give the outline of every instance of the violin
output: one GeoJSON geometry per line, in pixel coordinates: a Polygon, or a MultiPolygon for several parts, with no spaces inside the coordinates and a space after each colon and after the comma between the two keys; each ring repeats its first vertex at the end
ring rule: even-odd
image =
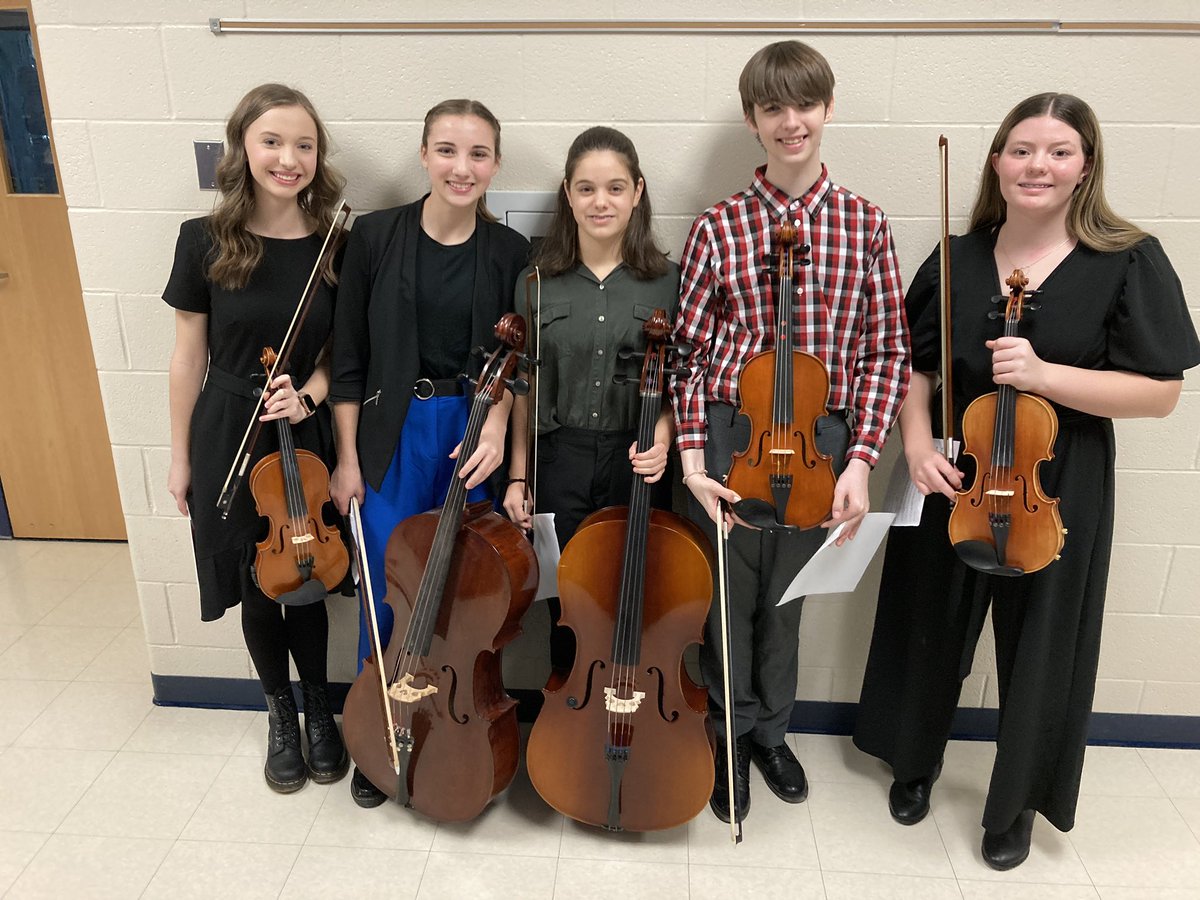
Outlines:
{"type": "MultiPolygon", "coordinates": [[[[1058,559],[1066,535],[1058,510],[1059,499],[1044,495],[1037,473],[1042,462],[1051,459],[1059,425],[1055,411],[1045,399],[1001,383],[994,392],[978,397],[967,407],[963,419],[964,453],[976,459],[976,475],[971,487],[959,492],[949,520],[949,538],[960,558],[971,567],[989,574],[1016,576],[1036,572],[1058,559]]],[[[1005,336],[1016,336],[1024,307],[1027,278],[1019,268],[1005,281],[1010,290],[1005,312],[1005,336]]]]}
{"type": "MultiPolygon", "coordinates": [[[[295,447],[291,425],[285,417],[276,420],[279,450],[264,456],[251,471],[250,486],[258,514],[268,520],[267,536],[258,542],[254,572],[259,587],[266,596],[284,605],[303,605],[318,602],[342,582],[348,569],[348,554],[337,527],[326,524],[320,514],[324,504],[330,502],[328,469],[316,453],[295,447]]],[[[275,366],[276,354],[272,347],[265,347],[260,359],[269,378],[275,366]]]]}
{"type": "Polygon", "coordinates": [[[831,513],[836,480],[831,459],[816,448],[815,421],[828,412],[829,376],[825,366],[815,355],[794,349],[793,298],[799,290],[794,283],[799,268],[810,264],[808,245],[799,245],[795,226],[785,220],[777,231],[775,268],[776,348],[752,355],[743,366],[739,379],[740,413],[751,420],[751,438],[746,450],[734,453],[725,485],[743,498],[732,506],[736,514],[748,524],[771,530],[787,527],[807,529],[826,521],[831,513]]]}
{"type": "MultiPolygon", "coordinates": [[[[335,257],[342,241],[351,210],[343,199],[333,216],[321,249],[296,308],[277,355],[267,374],[267,385],[271,384],[276,376],[286,371],[300,332],[322,281],[334,284],[333,269],[335,257]]],[[[222,519],[227,519],[254,452],[254,448],[261,430],[263,395],[260,394],[237,451],[232,461],[217,501],[222,519]]]]}
{"type": "MultiPolygon", "coordinates": [[[[570,674],[553,673],[544,691],[545,702],[529,737],[526,756],[531,784],[550,806],[575,820],[614,831],[649,831],[675,827],[692,819],[707,803],[714,785],[713,742],[705,688],[691,681],[682,658],[687,647],[700,642],[712,595],[712,550],[700,527],[678,515],[651,508],[651,487],[635,474],[629,507],[612,507],[590,514],[564,548],[557,572],[563,614],[559,623],[574,630],[577,651],[570,674]]],[[[653,447],[654,427],[662,409],[664,375],[679,373],[664,367],[671,325],[660,308],[644,326],[647,342],[640,382],[641,403],[637,439],[639,453],[653,447]]]]}
{"type": "Polygon", "coordinates": [[[406,518],[391,533],[385,551],[386,596],[383,600],[394,609],[395,625],[387,647],[367,660],[349,692],[343,710],[344,739],[353,760],[371,782],[397,802],[442,823],[473,819],[514,778],[520,740],[514,700],[506,694],[501,679],[501,648],[521,633],[520,620],[533,599],[539,574],[532,547],[517,527],[493,511],[491,500],[466,505],[465,479],[459,476],[463,463],[475,452],[488,411],[500,400],[506,387],[522,391],[524,385],[513,378],[526,332],[521,316],[509,312],[496,325],[495,334],[502,344],[489,357],[477,385],[456,466],[443,508],[406,518]]]}

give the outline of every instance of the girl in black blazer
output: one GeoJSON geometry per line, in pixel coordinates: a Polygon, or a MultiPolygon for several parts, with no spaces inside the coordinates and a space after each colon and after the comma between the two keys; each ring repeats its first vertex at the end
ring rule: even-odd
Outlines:
{"type": "MultiPolygon", "coordinates": [[[[391,608],[385,605],[384,552],[391,531],[403,519],[441,505],[447,492],[471,404],[457,376],[468,369],[472,347],[494,345],[493,326],[511,308],[515,282],[526,261],[530,245],[520,234],[494,221],[483,197],[500,164],[500,124],[488,109],[476,100],[447,100],[426,114],[419,156],[430,177],[430,192],[415,203],[362,216],[354,224],[343,263],[335,323],[331,390],[339,459],[332,477],[331,495],[344,514],[353,496],[362,504],[364,539],[382,640],[386,643],[392,627],[391,608]]],[[[462,466],[470,502],[490,495],[485,480],[502,461],[511,394],[491,410],[475,453],[462,466]]],[[[350,789],[356,802],[368,808],[386,799],[357,769],[350,789]]],[[[359,661],[370,655],[366,622],[360,623],[359,661]]]]}

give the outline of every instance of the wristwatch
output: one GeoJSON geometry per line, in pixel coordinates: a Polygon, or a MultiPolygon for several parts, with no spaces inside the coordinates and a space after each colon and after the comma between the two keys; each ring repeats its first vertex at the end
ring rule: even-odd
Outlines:
{"type": "Polygon", "coordinates": [[[306,416],[312,416],[316,411],[316,405],[310,396],[304,393],[296,395],[306,411],[306,416]]]}

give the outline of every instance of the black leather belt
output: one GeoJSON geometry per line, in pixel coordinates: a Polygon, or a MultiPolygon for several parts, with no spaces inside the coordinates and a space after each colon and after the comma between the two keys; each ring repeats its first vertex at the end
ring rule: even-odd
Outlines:
{"type": "Polygon", "coordinates": [[[434,397],[455,396],[461,396],[465,393],[462,381],[458,379],[437,379],[421,378],[414,383],[413,394],[417,399],[426,400],[434,397]]]}

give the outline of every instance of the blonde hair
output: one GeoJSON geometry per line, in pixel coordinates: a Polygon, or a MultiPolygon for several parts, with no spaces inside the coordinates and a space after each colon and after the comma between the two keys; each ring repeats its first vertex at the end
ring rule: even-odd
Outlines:
{"type": "Polygon", "coordinates": [[[997,130],[984,163],[977,197],[971,215],[969,230],[996,227],[1006,220],[1006,202],[1001,194],[998,176],[992,164],[993,157],[1003,151],[1012,130],[1025,119],[1049,116],[1066,124],[1080,135],[1082,150],[1090,164],[1087,176],[1072,194],[1067,213],[1067,231],[1086,246],[1101,253],[1129,249],[1147,236],[1146,232],[1115,213],[1106,200],[1103,187],[1104,159],[1100,127],[1094,112],[1086,102],[1070,94],[1048,92],[1029,97],[1017,104],[1007,115],[997,130]]]}

